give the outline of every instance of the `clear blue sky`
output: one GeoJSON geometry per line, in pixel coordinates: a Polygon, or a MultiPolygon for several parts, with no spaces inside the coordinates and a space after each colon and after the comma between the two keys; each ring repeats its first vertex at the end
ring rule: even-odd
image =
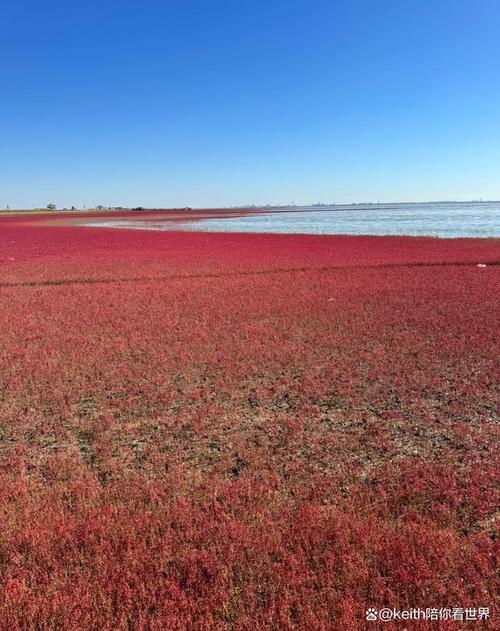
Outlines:
{"type": "Polygon", "coordinates": [[[3,0],[0,10],[0,206],[73,205],[213,206],[251,203],[500,198],[500,2],[496,0],[135,0],[38,1],[3,0]]]}

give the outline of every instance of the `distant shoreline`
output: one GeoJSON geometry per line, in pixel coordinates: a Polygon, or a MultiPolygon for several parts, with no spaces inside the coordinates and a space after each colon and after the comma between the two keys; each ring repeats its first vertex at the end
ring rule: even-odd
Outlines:
{"type": "Polygon", "coordinates": [[[45,208],[0,208],[0,215],[14,215],[18,214],[27,215],[31,214],[38,215],[43,215],[103,213],[141,212],[208,212],[212,211],[223,212],[302,212],[310,210],[341,210],[370,208],[387,210],[393,207],[397,208],[404,206],[438,205],[449,206],[478,205],[500,204],[500,200],[479,200],[451,201],[441,200],[439,201],[401,202],[360,202],[331,204],[321,203],[305,205],[280,205],[266,206],[250,205],[215,207],[173,207],[169,208],[147,207],[140,207],[74,208],[70,209],[66,208],[49,209],[45,208]]]}

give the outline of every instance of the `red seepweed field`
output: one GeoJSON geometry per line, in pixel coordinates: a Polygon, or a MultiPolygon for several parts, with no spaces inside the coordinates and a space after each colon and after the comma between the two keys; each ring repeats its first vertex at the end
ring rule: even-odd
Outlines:
{"type": "MultiPolygon", "coordinates": [[[[347,631],[382,628],[366,620],[366,608],[489,608],[489,621],[408,621],[408,630],[498,628],[495,614],[498,513],[498,357],[500,244],[498,240],[193,233],[87,228],[41,216],[0,218],[0,629],[5,630],[254,630],[347,631]]],[[[403,628],[403,621],[383,628],[403,628]]]]}

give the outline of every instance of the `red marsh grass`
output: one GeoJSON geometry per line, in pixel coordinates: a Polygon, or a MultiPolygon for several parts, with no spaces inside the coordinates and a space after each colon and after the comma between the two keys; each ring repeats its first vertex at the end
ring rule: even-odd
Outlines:
{"type": "MultiPolygon", "coordinates": [[[[315,629],[366,629],[365,607],[495,607],[498,514],[498,296],[500,245],[496,240],[214,234],[93,229],[3,217],[0,222],[0,629],[315,629]]],[[[429,628],[419,621],[411,623],[415,630],[429,628]]]]}

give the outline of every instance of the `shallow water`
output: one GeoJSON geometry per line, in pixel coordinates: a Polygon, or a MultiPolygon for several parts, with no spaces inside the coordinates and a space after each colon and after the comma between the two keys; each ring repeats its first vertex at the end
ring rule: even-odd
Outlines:
{"type": "Polygon", "coordinates": [[[177,230],[231,232],[321,234],[433,236],[446,238],[461,237],[500,237],[500,202],[493,203],[446,203],[353,205],[277,211],[250,216],[209,219],[176,223],[158,220],[145,221],[123,220],[87,223],[88,226],[158,230],[177,230]]]}

